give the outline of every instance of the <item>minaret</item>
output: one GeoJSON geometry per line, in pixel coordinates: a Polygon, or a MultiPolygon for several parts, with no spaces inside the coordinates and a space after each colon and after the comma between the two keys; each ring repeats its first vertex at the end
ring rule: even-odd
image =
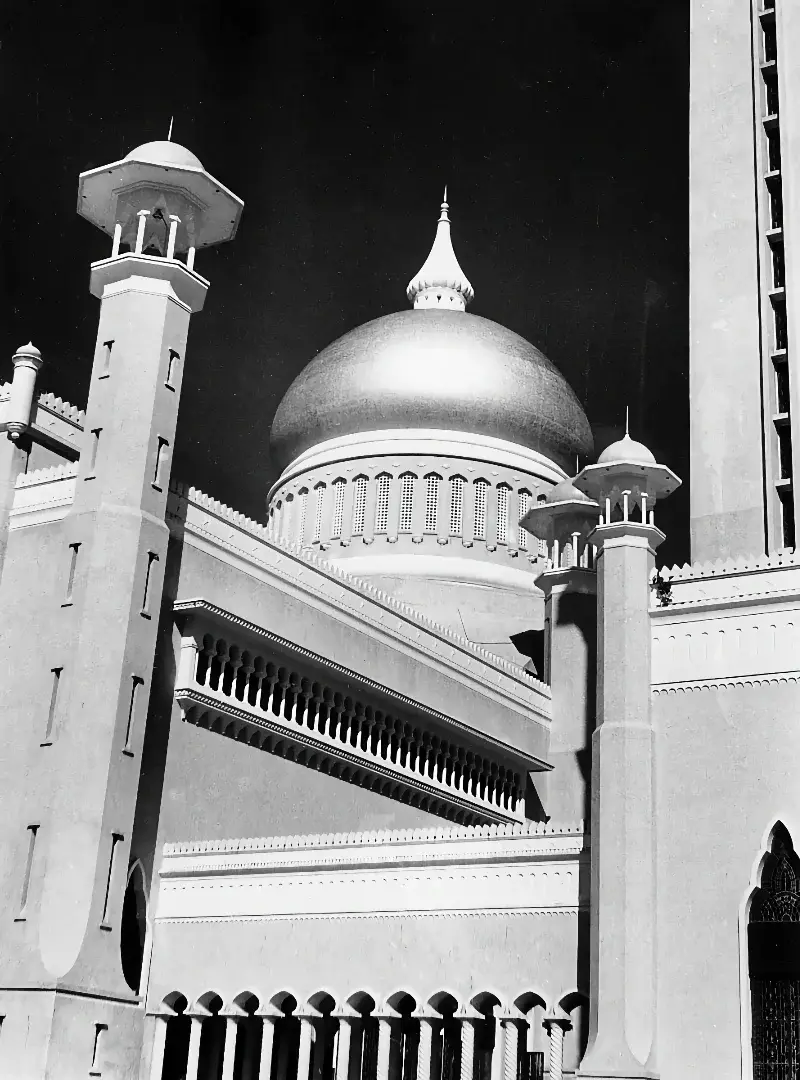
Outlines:
{"type": "Polygon", "coordinates": [[[542,798],[546,814],[557,821],[574,821],[588,818],[589,766],[589,745],[595,722],[595,698],[596,578],[593,547],[586,540],[598,522],[600,506],[575,487],[571,480],[564,480],[551,489],[543,501],[531,508],[520,523],[531,534],[546,543],[548,551],[546,569],[534,582],[545,596],[544,629],[545,681],[551,688],[553,713],[549,758],[554,770],[543,779],[547,789],[542,798]]]}
{"type": "Polygon", "coordinates": [[[592,741],[590,963],[589,1045],[580,1067],[580,1076],[595,1079],[612,1077],[642,1078],[656,1076],[656,814],[654,785],[656,741],[650,706],[651,674],[650,580],[656,549],[665,537],[654,525],[653,505],[678,487],[680,481],[668,468],[657,464],[650,450],[626,436],[603,451],[596,465],[586,467],[574,480],[575,486],[601,505],[602,518],[587,540],[597,549],[597,719],[592,741]]]}
{"type": "Polygon", "coordinates": [[[445,188],[435,238],[430,252],[422,267],[407,286],[407,297],[416,310],[435,308],[443,310],[464,311],[474,296],[474,289],[459,265],[452,244],[447,188],[445,188]]]}
{"type": "Polygon", "coordinates": [[[193,269],[196,250],[234,237],[243,203],[206,172],[196,156],[173,142],[145,144],[122,160],[80,175],[78,212],[113,238],[111,256],[91,265],[90,290],[100,301],[100,317],[73,505],[64,519],[57,558],[56,591],[42,636],[42,653],[54,664],[50,724],[33,758],[24,801],[27,817],[38,822],[15,856],[26,863],[24,920],[15,924],[53,997],[48,1002],[49,1029],[42,1050],[43,1020],[37,1020],[41,1069],[22,1057],[11,1062],[17,1076],[86,1076],[90,1061],[104,1062],[110,1075],[128,1075],[136,1058],[140,1012],[130,1007],[138,1000],[123,978],[120,955],[120,927],[168,540],[165,513],[190,318],[202,308],[209,283],[193,269]]]}

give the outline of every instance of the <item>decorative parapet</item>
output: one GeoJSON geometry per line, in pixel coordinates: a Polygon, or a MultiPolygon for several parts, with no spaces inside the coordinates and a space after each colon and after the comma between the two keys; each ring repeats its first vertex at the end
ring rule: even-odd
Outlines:
{"type": "MultiPolygon", "coordinates": [[[[257,549],[250,544],[246,553],[249,558],[270,555],[266,560],[271,570],[279,575],[309,586],[307,570],[313,569],[315,584],[343,606],[352,608],[364,616],[363,597],[378,607],[444,642],[449,648],[444,657],[462,668],[471,669],[474,665],[473,658],[488,669],[490,681],[498,683],[510,678],[527,692],[525,698],[538,697],[545,708],[549,709],[550,689],[516,665],[430,619],[402,601],[349,574],[339,566],[287,540],[274,536],[269,528],[237,512],[193,487],[175,483],[170,489],[173,495],[188,505],[204,511],[234,529],[215,530],[213,540],[241,554],[246,554],[238,540],[237,532],[260,541],[257,549]]],[[[179,519],[185,517],[174,504],[168,508],[168,517],[179,519]]],[[[198,522],[186,521],[188,529],[199,527],[209,536],[209,530],[198,522]]]]}
{"type": "Polygon", "coordinates": [[[13,530],[28,526],[39,525],[58,520],[64,517],[73,501],[77,471],[77,462],[67,462],[20,475],[17,479],[13,505],[9,518],[9,529],[13,530]]]}
{"type": "Polygon", "coordinates": [[[37,402],[40,407],[63,417],[71,423],[82,429],[85,425],[85,412],[78,407],[50,393],[42,393],[38,395],[37,402]]]}
{"type": "Polygon", "coordinates": [[[584,821],[569,823],[524,821],[526,822],[486,824],[472,827],[454,826],[434,826],[397,830],[369,830],[343,833],[309,834],[167,843],[163,846],[164,857],[232,853],[321,849],[347,847],[379,846],[439,842],[454,843],[459,841],[498,840],[513,837],[578,837],[588,844],[588,837],[584,821]]]}
{"type": "Polygon", "coordinates": [[[74,478],[77,474],[77,463],[71,462],[65,462],[59,464],[22,474],[17,478],[16,487],[22,488],[55,483],[66,478],[74,478]]]}
{"type": "Polygon", "coordinates": [[[734,601],[741,598],[776,596],[800,589],[800,552],[778,552],[767,555],[762,553],[749,556],[741,556],[699,564],[659,568],[658,577],[669,590],[669,602],[664,606],[668,608],[705,602],[734,601]]]}
{"type": "Polygon", "coordinates": [[[173,921],[193,919],[313,918],[328,915],[356,918],[373,915],[411,917],[465,913],[485,915],[574,912],[587,901],[588,839],[580,823],[570,826],[525,826],[446,830],[428,829],[165,845],[156,919],[173,921]]]}
{"type": "Polygon", "coordinates": [[[174,605],[183,638],[175,695],[186,721],[459,822],[523,820],[527,772],[548,768],[545,762],[529,753],[512,734],[507,741],[487,734],[464,720],[448,716],[322,656],[199,599],[174,605]]]}

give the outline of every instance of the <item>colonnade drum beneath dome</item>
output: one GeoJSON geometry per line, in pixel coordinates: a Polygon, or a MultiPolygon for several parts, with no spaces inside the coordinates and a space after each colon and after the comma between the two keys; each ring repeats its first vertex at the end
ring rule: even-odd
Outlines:
{"type": "Polygon", "coordinates": [[[565,994],[559,1001],[549,1003],[534,990],[525,990],[509,1003],[484,990],[463,1003],[445,989],[423,999],[403,989],[378,1002],[368,991],[357,991],[340,1003],[323,990],[301,1003],[288,991],[280,991],[264,1001],[250,991],[241,992],[227,1004],[211,989],[191,1004],[178,990],[166,996],[154,1018],[150,1072],[151,1080],[544,1080],[556,1080],[575,1072],[585,1049],[588,1011],[585,997],[576,991],[565,994]]]}

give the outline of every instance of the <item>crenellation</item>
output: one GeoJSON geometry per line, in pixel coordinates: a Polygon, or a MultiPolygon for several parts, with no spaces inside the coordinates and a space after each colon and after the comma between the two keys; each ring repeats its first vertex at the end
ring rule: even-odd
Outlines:
{"type": "Polygon", "coordinates": [[[69,478],[74,478],[77,474],[77,462],[65,462],[60,464],[21,474],[16,481],[16,488],[30,487],[52,483],[69,478]]]}
{"type": "Polygon", "coordinates": [[[85,412],[80,408],[49,392],[45,392],[38,395],[37,401],[40,406],[58,414],[77,426],[84,427],[86,418],[85,412]]]}

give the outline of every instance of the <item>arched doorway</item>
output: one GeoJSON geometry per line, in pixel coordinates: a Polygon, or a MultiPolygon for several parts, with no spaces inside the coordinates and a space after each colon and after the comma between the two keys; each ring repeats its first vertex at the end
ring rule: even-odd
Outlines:
{"type": "Polygon", "coordinates": [[[800,860],[795,852],[788,830],[779,822],[773,830],[770,849],[764,860],[759,886],[752,899],[748,922],[748,963],[752,1016],[753,1080],[796,1080],[800,1075],[800,860]]]}

